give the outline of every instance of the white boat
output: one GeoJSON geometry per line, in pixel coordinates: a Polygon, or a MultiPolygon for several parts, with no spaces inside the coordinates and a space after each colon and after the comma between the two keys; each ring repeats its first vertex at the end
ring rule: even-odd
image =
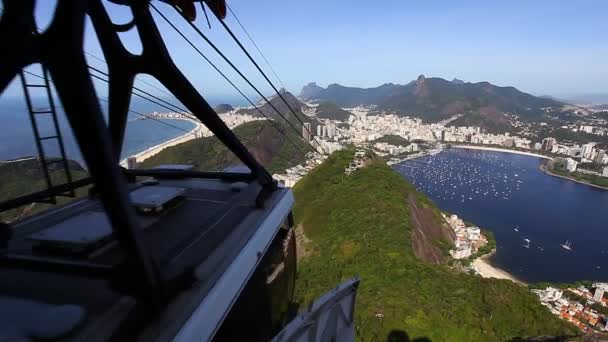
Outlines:
{"type": "Polygon", "coordinates": [[[517,225],[514,229],[514,231],[519,232],[519,228],[517,225]]]}
{"type": "Polygon", "coordinates": [[[561,244],[562,248],[563,248],[570,251],[572,250],[571,245],[571,244],[568,239],[564,244],[561,244]]]}
{"type": "Polygon", "coordinates": [[[532,241],[526,238],[525,240],[524,238],[524,242],[523,247],[528,248],[530,247],[530,241],[532,241]]]}

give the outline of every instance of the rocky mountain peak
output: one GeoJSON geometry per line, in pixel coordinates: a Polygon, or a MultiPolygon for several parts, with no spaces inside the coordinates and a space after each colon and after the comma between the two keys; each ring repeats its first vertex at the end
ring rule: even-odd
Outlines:
{"type": "Polygon", "coordinates": [[[426,80],[425,76],[421,74],[420,77],[419,75],[416,81],[416,85],[418,85],[418,86],[423,84],[426,80]]]}

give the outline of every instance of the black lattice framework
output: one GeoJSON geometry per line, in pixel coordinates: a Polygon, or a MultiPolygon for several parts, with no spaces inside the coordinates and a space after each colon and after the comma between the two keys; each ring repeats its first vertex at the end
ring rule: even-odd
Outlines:
{"type": "MultiPolygon", "coordinates": [[[[175,176],[167,171],[157,170],[123,170],[118,164],[125,132],[134,79],[139,73],[153,76],[226,145],[252,172],[245,174],[181,171],[181,176],[232,179],[260,182],[261,187],[258,204],[262,204],[264,197],[277,186],[270,175],[255,159],[219,117],[173,62],[150,12],[148,0],[116,0],[112,2],[130,7],[134,20],[124,25],[113,24],[100,0],[59,0],[51,23],[46,31],[37,34],[34,16],[35,0],[4,1],[4,13],[0,22],[0,45],[4,47],[0,69],[0,93],[4,91],[11,81],[29,64],[39,63],[49,72],[91,177],[55,187],[0,204],[0,210],[5,210],[63,193],[76,187],[93,183],[114,228],[114,235],[129,257],[127,264],[132,279],[138,279],[141,290],[146,289],[148,298],[161,298],[168,281],[151,256],[142,245],[133,212],[128,200],[127,177],[140,175],[175,176]],[[83,51],[85,20],[87,15],[91,20],[108,66],[109,82],[109,125],[106,125],[87,66],[83,51]],[[120,41],[117,33],[137,29],[143,50],[140,55],[131,54],[120,41]]],[[[100,272],[84,267],[82,272],[100,272]]]]}

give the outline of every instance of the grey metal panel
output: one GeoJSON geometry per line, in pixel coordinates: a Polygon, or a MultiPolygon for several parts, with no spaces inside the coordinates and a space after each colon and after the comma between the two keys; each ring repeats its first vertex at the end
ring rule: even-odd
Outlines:
{"type": "Polygon", "coordinates": [[[322,296],[313,302],[308,311],[299,315],[290,322],[272,341],[275,342],[328,342],[332,341],[343,342],[347,342],[354,341],[354,311],[356,292],[360,281],[359,278],[353,278],[341,284],[337,287],[322,296]]]}
{"type": "Polygon", "coordinates": [[[146,186],[138,188],[130,193],[130,200],[132,204],[141,209],[154,209],[165,205],[169,202],[180,196],[185,192],[184,188],[177,187],[159,186],[153,185],[155,186],[146,186]]]}
{"type": "Polygon", "coordinates": [[[195,167],[193,165],[187,164],[163,164],[152,168],[153,169],[172,170],[191,170],[195,167]]]}
{"type": "Polygon", "coordinates": [[[50,227],[28,236],[28,239],[47,246],[60,247],[85,248],[93,244],[96,244],[110,237],[112,233],[112,228],[108,218],[104,211],[86,211],[60,222],[50,227]]]}
{"type": "Polygon", "coordinates": [[[24,341],[32,339],[37,340],[54,340],[66,336],[77,328],[84,321],[86,314],[84,308],[76,305],[53,305],[21,298],[0,296],[0,334],[0,340],[5,341],[24,341]]]}
{"type": "Polygon", "coordinates": [[[294,202],[293,194],[288,190],[260,225],[255,234],[241,250],[234,260],[214,285],[207,295],[174,337],[172,341],[208,341],[212,339],[218,329],[261,259],[283,222],[291,210],[294,202]]]}

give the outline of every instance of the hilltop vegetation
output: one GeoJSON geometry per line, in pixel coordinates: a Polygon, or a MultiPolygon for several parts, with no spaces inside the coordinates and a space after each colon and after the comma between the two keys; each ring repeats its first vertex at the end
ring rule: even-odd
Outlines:
{"type": "Polygon", "coordinates": [[[555,129],[549,128],[543,128],[539,133],[537,137],[539,141],[547,137],[555,137],[558,141],[579,144],[583,144],[591,142],[596,142],[604,146],[608,147],[608,136],[602,136],[594,134],[587,133],[582,131],[575,132],[569,129],[565,128],[559,128],[555,129]]]}
{"type": "Polygon", "coordinates": [[[341,108],[337,105],[331,102],[324,101],[317,106],[315,111],[316,117],[328,119],[332,120],[347,121],[351,113],[341,108]]]}
{"type": "MultiPolygon", "coordinates": [[[[295,147],[284,138],[268,121],[252,121],[236,127],[233,131],[256,159],[272,173],[281,172],[287,168],[302,163],[305,159],[304,153],[311,150],[310,146],[292,131],[287,128],[282,129],[285,133],[299,148],[295,147]]],[[[172,147],[167,148],[158,154],[144,161],[139,167],[148,168],[164,164],[192,164],[196,170],[209,171],[220,171],[229,166],[241,164],[237,157],[222,144],[216,136],[192,140],[172,147]]]]}
{"type": "Polygon", "coordinates": [[[274,95],[267,98],[269,102],[261,101],[257,104],[257,109],[251,108],[241,108],[235,113],[240,114],[246,114],[259,117],[263,117],[263,115],[284,124],[288,121],[295,127],[301,129],[303,122],[308,122],[314,125],[316,124],[316,119],[303,114],[303,110],[310,108],[307,105],[303,103],[292,94],[286,91],[282,88],[280,91],[281,96],[274,95]]]}
{"type": "Polygon", "coordinates": [[[450,126],[477,126],[485,128],[488,132],[497,133],[514,132],[514,127],[510,123],[506,116],[489,110],[487,110],[483,113],[479,112],[470,112],[466,113],[461,117],[451,122],[450,121],[450,126]]]}
{"type": "Polygon", "coordinates": [[[396,135],[386,135],[371,142],[372,143],[385,143],[397,146],[406,146],[410,145],[410,142],[406,139],[400,136],[396,135]]]}
{"type": "Polygon", "coordinates": [[[295,187],[296,206],[294,212],[296,223],[310,240],[306,245],[308,255],[298,263],[297,300],[303,306],[342,281],[358,274],[361,279],[356,306],[356,332],[358,341],[384,341],[391,332],[406,333],[411,339],[425,337],[433,341],[502,341],[521,336],[556,335],[575,334],[574,328],[560,320],[539,303],[536,297],[524,287],[506,280],[487,279],[458,272],[445,265],[434,265],[420,260],[414,255],[411,244],[412,230],[411,214],[407,202],[408,198],[416,198],[419,206],[437,211],[435,205],[377,157],[372,157],[371,164],[347,177],[343,169],[352,161],[354,150],[345,150],[334,154],[300,181],[295,187]]]}
{"type": "MultiPolygon", "coordinates": [[[[44,179],[43,173],[37,158],[33,158],[20,161],[0,163],[0,201],[4,201],[46,189],[47,184],[44,179]]],[[[51,207],[53,204],[47,204],[35,203],[25,207],[13,209],[0,213],[0,221],[9,222],[35,213],[51,207]]],[[[64,184],[66,181],[65,173],[61,163],[49,164],[49,170],[52,184],[57,185],[64,184]]],[[[71,171],[72,179],[77,180],[86,177],[87,173],[76,161],[69,161],[68,166],[71,171]]],[[[58,204],[63,204],[73,199],[69,197],[56,197],[58,204]]],[[[76,191],[76,196],[81,196],[86,194],[86,188],[81,188],[76,191]]]]}
{"type": "Polygon", "coordinates": [[[219,114],[226,113],[234,110],[234,108],[229,104],[220,104],[214,108],[214,111],[219,114]]]}

